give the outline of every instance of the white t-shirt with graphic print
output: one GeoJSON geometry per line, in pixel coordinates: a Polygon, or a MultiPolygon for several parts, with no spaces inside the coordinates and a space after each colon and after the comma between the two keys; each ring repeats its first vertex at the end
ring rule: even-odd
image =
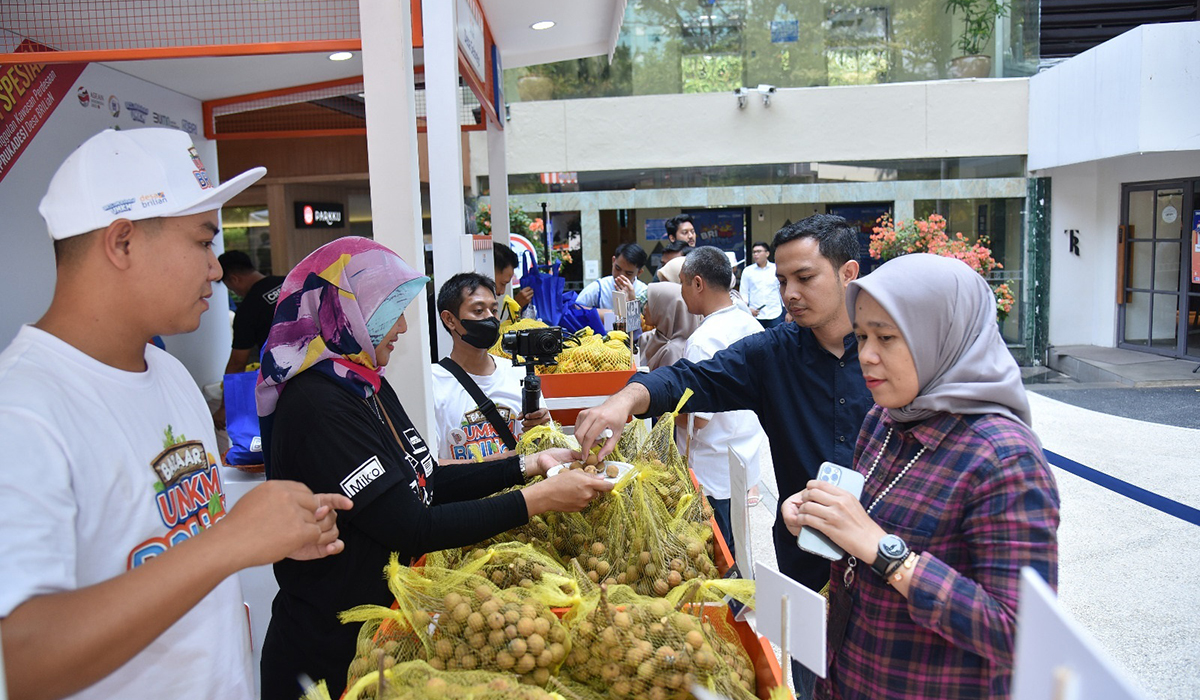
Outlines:
{"type": "MultiPolygon", "coordinates": [[[[478,446],[483,457],[504,451],[504,445],[485,415],[479,410],[476,403],[453,375],[439,364],[433,364],[432,369],[436,435],[434,439],[439,460],[452,459],[474,459],[470,446],[478,446]]],[[[514,367],[509,359],[492,355],[495,365],[494,373],[486,376],[469,374],[486,396],[495,403],[501,416],[507,423],[518,440],[523,432],[521,422],[516,419],[521,414],[522,400],[522,381],[526,372],[524,367],[514,367]]],[[[545,406],[544,396],[539,405],[545,406]]]]}
{"type": "MultiPolygon", "coordinates": [[[[26,325],[0,356],[0,579],[0,618],[34,596],[74,590],[115,578],[195,534],[224,516],[225,499],[217,466],[217,445],[212,421],[198,388],[184,367],[166,352],[147,345],[145,372],[128,372],[105,365],[46,332],[26,325]]],[[[247,699],[255,697],[248,625],[239,581],[235,575],[225,580],[137,656],[75,698],[149,697],[247,699]]],[[[71,634],[66,630],[44,630],[51,635],[71,634]]]]}

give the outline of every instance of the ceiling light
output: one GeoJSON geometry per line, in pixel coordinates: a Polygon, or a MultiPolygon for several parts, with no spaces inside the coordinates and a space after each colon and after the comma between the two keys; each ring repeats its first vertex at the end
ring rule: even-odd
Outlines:
{"type": "Polygon", "coordinates": [[[352,52],[342,51],[333,53],[328,56],[329,60],[334,61],[343,61],[351,59],[353,56],[352,52]]]}
{"type": "Polygon", "coordinates": [[[547,20],[532,23],[530,27],[535,30],[545,30],[554,27],[556,23],[553,21],[547,20]]]}

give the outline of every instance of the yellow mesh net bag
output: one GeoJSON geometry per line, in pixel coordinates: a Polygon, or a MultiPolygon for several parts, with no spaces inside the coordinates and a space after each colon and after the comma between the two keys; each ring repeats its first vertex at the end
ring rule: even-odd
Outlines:
{"type": "Polygon", "coordinates": [[[431,553],[426,556],[426,567],[454,569],[462,573],[475,574],[484,578],[499,589],[518,587],[536,591],[541,601],[556,608],[569,608],[579,603],[579,584],[557,558],[538,545],[513,541],[494,544],[490,546],[447,550],[431,553]]]}
{"type": "Polygon", "coordinates": [[[604,582],[628,585],[641,595],[665,596],[673,589],[696,578],[713,578],[719,575],[710,553],[712,528],[696,523],[681,523],[672,516],[660,494],[659,485],[664,473],[648,469],[638,471],[625,483],[617,485],[609,497],[611,504],[605,546],[613,572],[604,582]]]}
{"type": "Polygon", "coordinates": [[[518,440],[516,451],[520,454],[526,455],[552,448],[565,448],[578,451],[580,446],[574,437],[566,435],[559,424],[552,422],[548,424],[536,426],[524,432],[518,440]]]}
{"type": "Polygon", "coordinates": [[[653,698],[657,700],[682,700],[691,697],[690,686],[697,683],[736,700],[748,700],[755,697],[755,676],[752,662],[741,647],[724,606],[682,602],[675,606],[665,599],[640,596],[626,586],[604,587],[585,604],[571,627],[573,646],[559,674],[561,678],[607,692],[610,699],[653,698]]]}
{"type": "Polygon", "coordinates": [[[348,670],[348,688],[378,667],[377,649],[393,659],[392,664],[424,659],[434,670],[482,670],[517,673],[522,683],[544,686],[571,648],[565,627],[550,606],[567,598],[577,606],[582,602],[577,596],[564,596],[560,587],[563,582],[550,578],[529,588],[518,587],[502,590],[473,571],[437,569],[429,566],[420,571],[399,565],[394,555],[386,571],[390,589],[397,599],[394,607],[360,606],[339,614],[343,623],[362,622],[356,656],[348,670]]]}
{"type": "MultiPolygon", "coordinates": [[[[509,700],[557,700],[555,695],[539,687],[522,684],[514,674],[480,671],[439,671],[422,660],[389,665],[385,661],[380,661],[379,667],[365,674],[345,691],[344,700],[509,700]]],[[[331,700],[323,684],[305,694],[304,700],[331,700]]]]}

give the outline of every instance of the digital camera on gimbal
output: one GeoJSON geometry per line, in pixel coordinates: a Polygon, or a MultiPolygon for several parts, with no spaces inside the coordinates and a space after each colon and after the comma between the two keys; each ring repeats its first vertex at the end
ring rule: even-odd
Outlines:
{"type": "Polygon", "coordinates": [[[500,344],[504,352],[511,356],[514,366],[526,366],[526,375],[522,383],[522,414],[528,415],[538,410],[541,398],[540,379],[535,373],[535,365],[550,365],[557,364],[557,356],[563,351],[563,335],[561,327],[552,327],[528,329],[506,332],[500,344]]]}
{"type": "Polygon", "coordinates": [[[556,359],[563,349],[563,333],[560,327],[537,328],[506,332],[501,342],[501,346],[504,352],[513,357],[513,365],[523,366],[556,364],[556,359]]]}

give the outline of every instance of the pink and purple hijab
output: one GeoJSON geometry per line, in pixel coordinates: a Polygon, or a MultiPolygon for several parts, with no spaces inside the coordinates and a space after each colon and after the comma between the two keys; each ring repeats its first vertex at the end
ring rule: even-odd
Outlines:
{"type": "Polygon", "coordinates": [[[345,390],[367,399],[380,389],[382,368],[376,366],[375,348],[429,281],[386,247],[361,237],[345,237],[331,242],[312,252],[288,274],[281,288],[273,323],[263,350],[256,395],[265,459],[269,468],[269,446],[275,408],[287,382],[302,372],[317,371],[333,378],[345,390]]]}

